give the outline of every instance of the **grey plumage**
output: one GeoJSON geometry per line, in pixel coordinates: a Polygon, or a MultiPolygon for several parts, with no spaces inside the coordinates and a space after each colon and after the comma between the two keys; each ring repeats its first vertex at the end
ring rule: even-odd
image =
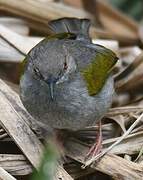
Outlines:
{"type": "MultiPolygon", "coordinates": [[[[43,122],[47,126],[52,128],[76,130],[90,126],[95,124],[102,118],[109,108],[112,102],[112,96],[114,91],[112,74],[108,77],[100,92],[94,96],[90,96],[88,92],[86,84],[80,72],[80,69],[84,69],[87,65],[91,63],[93,58],[95,58],[97,53],[101,52],[103,55],[109,51],[103,47],[92,44],[86,34],[85,38],[73,39],[46,39],[41,42],[35,47],[30,51],[27,57],[28,61],[26,65],[25,70],[20,82],[20,96],[23,103],[26,108],[33,117],[39,121],[43,122]],[[49,83],[53,82],[53,89],[54,97],[52,100],[49,88],[49,83]]],[[[87,26],[86,23],[82,26],[86,28],[85,33],[88,28],[88,24],[87,26]]],[[[62,30],[60,26],[60,33],[62,30]]]]}

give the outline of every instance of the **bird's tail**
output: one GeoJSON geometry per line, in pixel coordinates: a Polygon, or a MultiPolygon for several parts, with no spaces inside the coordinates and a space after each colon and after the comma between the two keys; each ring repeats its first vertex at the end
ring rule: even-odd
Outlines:
{"type": "Polygon", "coordinates": [[[70,33],[74,33],[77,37],[77,39],[86,40],[86,39],[89,40],[90,38],[89,39],[89,34],[90,20],[86,19],[70,18],[59,18],[61,19],[54,20],[49,22],[49,27],[56,33],[63,33],[65,32],[70,33]]]}

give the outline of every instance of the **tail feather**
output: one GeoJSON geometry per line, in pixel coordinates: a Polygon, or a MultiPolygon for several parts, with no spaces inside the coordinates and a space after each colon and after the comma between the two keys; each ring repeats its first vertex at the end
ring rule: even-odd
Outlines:
{"type": "Polygon", "coordinates": [[[78,40],[79,39],[90,39],[89,36],[89,32],[90,20],[86,19],[70,18],[62,18],[60,19],[54,20],[49,22],[49,27],[56,33],[61,33],[65,32],[72,33],[76,34],[78,40]]]}

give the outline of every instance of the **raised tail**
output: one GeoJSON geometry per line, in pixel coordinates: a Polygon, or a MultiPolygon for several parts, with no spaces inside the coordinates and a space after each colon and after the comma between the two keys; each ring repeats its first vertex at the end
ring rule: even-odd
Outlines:
{"type": "Polygon", "coordinates": [[[76,34],[77,38],[77,39],[82,40],[90,40],[89,33],[90,21],[89,19],[85,19],[71,18],[59,18],[61,19],[54,20],[49,22],[49,27],[56,33],[62,33],[66,32],[68,33],[72,33],[76,34]]]}

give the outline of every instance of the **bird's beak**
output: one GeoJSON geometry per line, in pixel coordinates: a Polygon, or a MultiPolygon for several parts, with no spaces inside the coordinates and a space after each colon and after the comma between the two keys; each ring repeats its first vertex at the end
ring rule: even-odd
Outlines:
{"type": "Polygon", "coordinates": [[[49,86],[49,90],[51,99],[54,100],[54,83],[52,82],[48,84],[49,86]]]}

